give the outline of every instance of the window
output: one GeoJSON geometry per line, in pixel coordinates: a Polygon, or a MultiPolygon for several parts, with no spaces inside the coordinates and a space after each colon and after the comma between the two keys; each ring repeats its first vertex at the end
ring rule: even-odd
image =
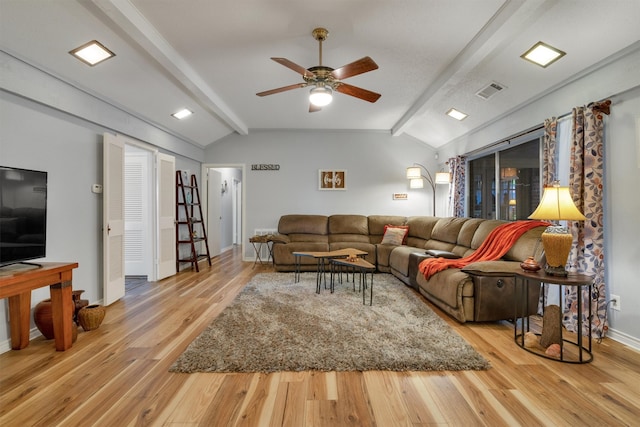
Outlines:
{"type": "Polygon", "coordinates": [[[531,139],[531,134],[528,141],[512,147],[469,161],[470,193],[468,211],[470,217],[489,219],[500,219],[513,221],[527,218],[539,203],[540,197],[540,138],[531,139]]]}

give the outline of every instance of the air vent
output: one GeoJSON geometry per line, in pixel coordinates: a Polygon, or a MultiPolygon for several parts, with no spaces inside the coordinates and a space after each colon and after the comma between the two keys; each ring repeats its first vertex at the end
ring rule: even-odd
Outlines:
{"type": "Polygon", "coordinates": [[[486,100],[490,98],[507,87],[499,83],[495,82],[491,82],[491,83],[477,92],[476,95],[481,98],[486,100]]]}

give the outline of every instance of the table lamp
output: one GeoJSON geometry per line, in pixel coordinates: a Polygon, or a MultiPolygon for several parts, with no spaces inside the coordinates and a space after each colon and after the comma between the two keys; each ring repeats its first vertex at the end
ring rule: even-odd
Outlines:
{"type": "MultiPolygon", "coordinates": [[[[586,219],[584,215],[576,207],[571,197],[568,187],[560,187],[559,182],[555,180],[552,186],[544,188],[543,196],[538,206],[528,219],[551,220],[549,221],[572,220],[580,221],[586,219]]],[[[541,238],[546,257],[547,265],[545,269],[546,274],[554,276],[567,276],[568,273],[565,268],[568,257],[572,246],[573,236],[569,231],[568,227],[562,226],[556,223],[556,225],[549,226],[542,234],[541,238]]]]}

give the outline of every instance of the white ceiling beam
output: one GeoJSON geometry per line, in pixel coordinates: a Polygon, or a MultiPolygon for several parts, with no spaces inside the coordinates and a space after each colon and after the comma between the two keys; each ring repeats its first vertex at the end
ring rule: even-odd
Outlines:
{"type": "Polygon", "coordinates": [[[461,81],[466,75],[492,52],[512,39],[523,27],[535,22],[535,17],[540,15],[556,4],[558,0],[506,0],[501,7],[483,27],[478,33],[426,89],[417,100],[394,125],[391,130],[392,136],[398,136],[404,133],[411,121],[425,112],[437,101],[439,95],[447,91],[461,81]]]}
{"type": "Polygon", "coordinates": [[[231,128],[242,135],[248,135],[248,128],[223,100],[200,76],[180,54],[174,49],[129,0],[93,0],[91,1],[131,38],[150,54],[167,71],[190,91],[192,96],[196,98],[203,106],[222,120],[231,128]]]}

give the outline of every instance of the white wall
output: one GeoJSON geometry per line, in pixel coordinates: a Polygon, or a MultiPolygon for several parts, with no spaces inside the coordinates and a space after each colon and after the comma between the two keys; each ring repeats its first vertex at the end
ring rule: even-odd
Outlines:
{"type": "MultiPolygon", "coordinates": [[[[102,116],[108,128],[95,123],[92,116],[90,121],[44,105],[24,97],[6,91],[4,85],[0,91],[0,165],[48,171],[47,256],[43,261],[59,261],[78,262],[79,266],[73,273],[73,289],[85,289],[83,297],[93,303],[102,302],[102,195],[91,193],[91,185],[97,183],[102,184],[102,136],[104,132],[127,132],[129,124],[134,123],[141,136],[156,137],[160,131],[156,129],[144,130],[142,124],[132,117],[120,120],[122,112],[104,103],[90,110],[91,115],[102,116]]],[[[8,350],[10,334],[6,299],[0,302],[0,352],[8,350]]],[[[191,169],[195,173],[200,174],[200,163],[190,158],[170,153],[176,156],[176,168],[191,169]]],[[[50,296],[47,287],[32,291],[31,307],[50,296]]],[[[76,89],[66,88],[74,92],[72,99],[95,103],[95,98],[85,95],[76,89]]],[[[7,68],[2,71],[3,77],[8,79],[14,70],[7,68]]],[[[82,109],[71,102],[75,114],[82,109]]],[[[163,141],[173,141],[173,137],[164,135],[163,141]]],[[[186,152],[193,156],[193,146],[189,146],[186,152]]],[[[32,322],[32,336],[38,332],[32,322]]],[[[51,84],[60,84],[58,80],[52,80],[51,84]]],[[[54,99],[64,99],[62,94],[54,99]]],[[[63,104],[69,104],[68,98],[63,104]]],[[[171,144],[177,146],[177,140],[171,144]]]]}
{"type": "Polygon", "coordinates": [[[514,112],[500,120],[441,148],[442,157],[461,155],[542,123],[546,117],[566,115],[573,107],[608,98],[612,99],[611,115],[605,119],[605,245],[606,281],[608,289],[608,296],[612,293],[621,297],[622,311],[609,311],[610,328],[608,336],[640,349],[640,289],[638,285],[636,264],[640,258],[640,222],[637,218],[640,211],[640,103],[640,52],[637,47],[622,56],[562,87],[557,88],[534,102],[514,112]]]}
{"type": "MultiPolygon", "coordinates": [[[[47,114],[40,108],[31,108],[28,102],[0,92],[0,165],[39,170],[48,172],[47,217],[47,244],[45,261],[78,262],[79,266],[73,273],[73,289],[84,289],[83,298],[94,302],[102,299],[102,252],[101,248],[102,196],[91,192],[91,183],[102,183],[101,128],[83,125],[76,120],[65,120],[61,114],[47,114]]],[[[0,305],[0,341],[7,340],[10,336],[7,318],[7,306],[4,299],[0,305]]],[[[40,301],[49,297],[49,291],[46,287],[32,291],[32,308],[40,301]]]]}
{"type": "MultiPolygon", "coordinates": [[[[256,228],[276,228],[281,215],[297,213],[330,214],[349,214],[432,215],[432,192],[426,183],[424,189],[409,190],[404,169],[415,161],[424,165],[433,173],[444,164],[442,159],[439,163],[434,159],[435,151],[422,143],[410,137],[392,137],[389,133],[368,131],[297,131],[293,130],[265,131],[252,130],[248,136],[231,135],[208,147],[205,153],[205,163],[220,163],[245,164],[246,174],[243,189],[246,199],[245,214],[246,218],[244,255],[248,258],[254,257],[253,250],[248,241],[256,228]],[[347,191],[322,191],[318,189],[318,169],[347,170],[347,191]],[[280,166],[279,170],[258,171],[250,169],[252,164],[276,164],[280,166]],[[409,200],[392,200],[392,193],[409,193],[409,200]]],[[[446,216],[447,186],[438,186],[437,216],[446,216]]]]}

